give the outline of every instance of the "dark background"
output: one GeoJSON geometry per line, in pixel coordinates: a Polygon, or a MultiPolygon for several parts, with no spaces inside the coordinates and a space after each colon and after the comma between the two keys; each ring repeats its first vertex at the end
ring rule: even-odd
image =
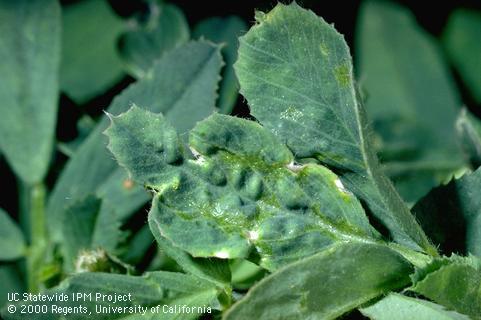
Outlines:
{"type": "MultiPolygon", "coordinates": [[[[255,10],[268,11],[276,5],[277,1],[273,0],[237,0],[214,1],[173,0],[168,2],[176,5],[182,9],[191,27],[203,19],[214,16],[237,15],[244,19],[249,26],[253,24],[255,10]]],[[[84,113],[96,118],[102,114],[102,109],[109,104],[113,97],[135,80],[126,75],[123,80],[101,96],[95,98],[81,106],[77,106],[65,95],[61,95],[57,126],[57,140],[65,142],[72,140],[77,136],[76,122],[84,113]]],[[[422,27],[437,37],[441,34],[451,12],[457,8],[463,7],[481,11],[481,0],[468,0],[432,1],[401,0],[396,2],[409,8],[413,13],[422,27]]],[[[310,9],[330,23],[334,23],[337,30],[344,35],[351,49],[352,54],[355,55],[354,41],[357,17],[359,6],[362,1],[350,0],[341,1],[299,0],[298,3],[302,6],[310,9]]],[[[4,159],[0,156],[0,174],[3,186],[0,198],[0,206],[15,216],[18,211],[16,179],[4,159]]],[[[126,18],[143,11],[147,10],[147,6],[143,0],[108,0],[112,7],[118,15],[126,18]]],[[[53,165],[47,178],[47,184],[51,188],[67,160],[66,156],[56,150],[53,160],[53,165]]],[[[454,70],[452,71],[460,89],[464,103],[475,113],[481,116],[481,108],[474,103],[462,84],[454,70]]],[[[248,116],[248,110],[241,96],[234,110],[234,114],[240,116],[248,116]]],[[[79,0],[60,0],[62,6],[67,6],[79,0]]],[[[287,3],[291,1],[281,1],[287,3]]]]}

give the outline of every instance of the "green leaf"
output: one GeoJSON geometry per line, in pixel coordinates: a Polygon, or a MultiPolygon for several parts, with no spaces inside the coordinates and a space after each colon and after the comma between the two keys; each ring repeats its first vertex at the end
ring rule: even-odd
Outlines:
{"type": "Polygon", "coordinates": [[[373,320],[403,320],[407,319],[428,320],[436,319],[439,320],[469,320],[469,317],[466,316],[453,311],[446,310],[443,306],[424,300],[408,297],[400,294],[392,293],[391,294],[372,305],[361,309],[361,312],[366,316],[373,320]]]}
{"type": "Polygon", "coordinates": [[[9,293],[20,293],[24,292],[24,285],[21,277],[18,271],[18,267],[13,264],[6,264],[4,265],[0,265],[0,283],[2,284],[0,287],[0,309],[8,302],[7,298],[9,293]]]}
{"type": "Polygon", "coordinates": [[[63,229],[63,240],[62,245],[64,262],[64,266],[67,271],[72,272],[74,269],[74,263],[78,256],[80,251],[84,250],[91,249],[92,239],[92,234],[95,227],[96,220],[100,207],[101,201],[92,196],[84,199],[76,203],[69,207],[64,216],[63,229]]]}
{"type": "Polygon", "coordinates": [[[1,37],[0,54],[0,73],[3,79],[0,88],[0,149],[15,172],[22,180],[30,184],[40,182],[47,172],[52,150],[57,112],[58,86],[58,72],[60,60],[60,7],[55,0],[29,0],[9,1],[0,1],[0,33],[1,37]]]}
{"type": "Polygon", "coordinates": [[[81,252],[89,250],[103,250],[113,255],[119,243],[123,238],[123,234],[120,229],[122,220],[117,217],[115,210],[110,204],[108,200],[101,200],[94,196],[88,196],[67,208],[62,226],[62,236],[63,240],[61,244],[63,252],[64,268],[67,272],[73,272],[77,260],[81,252]]]}
{"type": "Polygon", "coordinates": [[[463,165],[454,133],[458,107],[461,103],[454,84],[435,40],[417,24],[413,15],[406,9],[393,3],[378,1],[365,1],[360,11],[357,46],[358,50],[357,58],[360,83],[367,93],[366,110],[375,130],[379,135],[379,147],[380,157],[387,166],[387,171],[396,183],[397,188],[406,201],[414,202],[443,180],[443,178],[463,165]]]}
{"type": "Polygon", "coordinates": [[[416,204],[413,211],[420,222],[428,234],[434,242],[439,244],[445,253],[454,252],[467,252],[481,257],[481,198],[478,193],[481,188],[481,168],[470,174],[467,174],[459,179],[455,179],[446,185],[434,189],[416,204]]]}
{"type": "Polygon", "coordinates": [[[26,252],[26,245],[24,237],[22,232],[17,225],[4,210],[0,209],[0,260],[13,260],[22,257],[26,252]]]}
{"type": "MultiPolygon", "coordinates": [[[[129,105],[134,102],[138,103],[156,112],[162,111],[172,122],[180,132],[184,132],[191,128],[197,121],[204,118],[213,111],[215,103],[215,95],[218,79],[218,74],[221,67],[221,59],[218,47],[203,42],[192,42],[172,51],[156,63],[151,76],[145,78],[130,86],[115,98],[108,110],[113,113],[119,113],[128,109],[129,105]]],[[[126,201],[133,201],[125,198],[126,193],[131,193],[134,198],[138,196],[145,200],[145,196],[139,193],[137,187],[130,188],[124,188],[125,176],[123,169],[119,168],[106,148],[107,140],[101,133],[107,126],[108,120],[104,119],[77,150],[74,156],[70,159],[58,180],[50,197],[48,205],[48,225],[55,241],[59,241],[59,225],[66,208],[73,202],[78,201],[93,193],[108,197],[114,196],[119,187],[124,189],[112,204],[120,203],[116,210],[125,210],[126,201]],[[117,201],[121,197],[123,201],[117,201]]],[[[118,214],[125,217],[126,212],[118,214]]]]}
{"type": "Polygon", "coordinates": [[[466,155],[469,160],[474,168],[478,168],[481,164],[481,121],[470,113],[467,109],[463,109],[459,115],[456,124],[457,134],[466,155]]]}
{"type": "Polygon", "coordinates": [[[148,249],[152,246],[154,242],[154,238],[150,230],[148,224],[142,226],[140,230],[133,235],[127,245],[125,252],[121,255],[121,259],[126,262],[132,265],[137,265],[147,254],[148,249]]]}
{"type": "Polygon", "coordinates": [[[73,156],[78,148],[85,140],[88,136],[94,129],[97,123],[96,124],[95,120],[88,115],[83,115],[77,122],[76,128],[77,130],[77,135],[75,139],[71,141],[67,142],[59,142],[57,146],[59,150],[64,154],[69,157],[73,156]]]}
{"type": "Polygon", "coordinates": [[[233,260],[231,264],[232,278],[232,284],[235,289],[240,290],[246,290],[253,286],[257,282],[261,280],[266,274],[266,271],[255,264],[247,260],[240,259],[238,260],[233,260]]]}
{"type": "Polygon", "coordinates": [[[39,305],[48,305],[48,313],[20,314],[19,310],[14,314],[8,313],[6,309],[2,310],[2,317],[7,320],[20,319],[44,320],[66,319],[61,313],[52,312],[54,305],[65,308],[70,308],[82,306],[87,309],[87,313],[75,313],[69,312],[67,318],[84,319],[100,319],[104,320],[115,319],[158,319],[160,314],[162,319],[196,319],[200,316],[197,308],[203,311],[215,303],[218,291],[213,284],[195,277],[183,274],[159,271],[145,274],[144,276],[131,276],[101,273],[84,273],[73,276],[62,282],[58,287],[48,290],[42,294],[51,297],[55,295],[66,294],[70,298],[66,302],[58,301],[22,302],[22,304],[39,305]],[[162,312],[163,305],[167,307],[180,306],[195,308],[193,312],[162,312]],[[115,302],[100,298],[98,296],[123,297],[124,299],[115,302]],[[104,307],[116,308],[117,312],[97,311],[104,307]],[[88,294],[78,302],[72,299],[78,294],[88,294]],[[155,307],[160,304],[160,311],[156,313],[151,313],[151,307],[155,307]],[[145,312],[145,316],[141,315],[145,312]]]}
{"type": "Polygon", "coordinates": [[[167,52],[182,44],[186,43],[189,39],[189,27],[184,15],[180,9],[174,5],[166,4],[161,5],[156,1],[149,1],[149,16],[145,22],[135,21],[127,32],[123,34],[120,40],[120,53],[124,61],[129,72],[134,76],[138,78],[145,76],[154,64],[154,62],[160,58],[167,52]]]}
{"type": "Polygon", "coordinates": [[[232,307],[225,316],[225,320],[248,319],[333,319],[374,298],[395,289],[401,288],[409,282],[410,265],[400,256],[386,247],[381,245],[359,244],[346,244],[336,245],[323,252],[294,263],[272,274],[254,286],[245,297],[232,307]]]}
{"type": "Polygon", "coordinates": [[[479,40],[481,37],[481,13],[464,9],[457,9],[450,16],[445,29],[443,37],[443,43],[450,58],[460,74],[466,85],[471,91],[472,95],[478,103],[481,103],[481,67],[479,63],[479,57],[481,54],[481,44],[479,40]]]}
{"type": "Polygon", "coordinates": [[[179,264],[183,270],[193,275],[216,284],[217,286],[222,287],[228,290],[231,280],[231,275],[228,262],[225,260],[214,258],[203,258],[193,257],[189,254],[180,248],[175,246],[172,242],[163,235],[158,228],[154,228],[152,224],[149,220],[150,229],[156,240],[161,250],[169,257],[179,264]]]}
{"type": "Polygon", "coordinates": [[[62,61],[60,72],[61,89],[73,100],[78,104],[82,104],[107,90],[123,77],[122,64],[117,52],[117,44],[118,38],[125,28],[123,20],[117,17],[106,0],[87,0],[66,6],[63,12],[62,61]]]}
{"type": "Polygon", "coordinates": [[[479,289],[481,286],[481,275],[480,260],[473,256],[466,257],[452,256],[449,260],[437,265],[437,269],[416,280],[410,290],[422,295],[448,308],[470,316],[474,319],[481,319],[481,292],[479,289]]]}
{"type": "Polygon", "coordinates": [[[241,86],[241,93],[247,98],[253,115],[266,127],[279,137],[295,155],[297,159],[314,158],[343,172],[342,179],[347,188],[365,201],[376,218],[386,226],[394,240],[417,250],[424,250],[431,253],[435,251],[388,179],[382,173],[369,141],[370,135],[362,106],[356,94],[352,73],[351,59],[348,48],[342,36],[331,26],[312,12],[301,8],[295,2],[290,5],[278,4],[272,11],[266,14],[259,12],[256,15],[257,24],[244,36],[240,38],[239,58],[235,65],[236,72],[241,86]]]}
{"type": "Polygon", "coordinates": [[[201,21],[194,29],[193,34],[194,38],[204,37],[216,43],[223,44],[222,53],[225,63],[222,75],[222,80],[219,92],[219,96],[217,105],[221,113],[228,114],[232,111],[237,101],[239,86],[233,67],[233,65],[237,58],[238,44],[238,38],[247,28],[245,22],[238,17],[234,16],[230,16],[225,18],[215,17],[201,21]]]}
{"type": "Polygon", "coordinates": [[[254,122],[233,117],[216,114],[199,123],[190,133],[190,147],[197,159],[190,158],[183,150],[181,142],[174,129],[162,115],[156,115],[134,106],[126,113],[112,119],[112,124],[106,132],[110,139],[109,147],[122,167],[126,168],[134,179],[144,184],[156,193],[149,216],[151,229],[168,239],[176,246],[196,257],[246,258],[252,248],[256,248],[261,258],[261,265],[271,271],[285,264],[313,254],[333,243],[347,241],[375,241],[377,236],[371,227],[358,200],[343,188],[342,184],[335,174],[320,165],[312,164],[297,167],[292,163],[293,155],[274,135],[254,122]]]}
{"type": "MultiPolygon", "coordinates": [[[[163,112],[182,134],[187,131],[199,120],[204,118],[214,110],[218,77],[222,62],[218,47],[200,40],[183,45],[169,52],[155,64],[150,75],[130,86],[115,98],[108,110],[114,113],[125,111],[131,103],[137,102],[155,112],[163,112]]],[[[115,216],[121,219],[131,214],[130,210],[135,209],[147,198],[141,191],[141,186],[134,183],[128,179],[123,169],[119,168],[106,148],[107,140],[101,133],[107,126],[107,119],[104,119],[79,148],[67,165],[57,183],[49,200],[48,208],[50,232],[57,243],[62,241],[59,223],[70,205],[95,192],[96,196],[109,203],[114,209],[115,216]]],[[[192,273],[203,275],[207,273],[206,278],[225,283],[230,280],[227,262],[217,266],[217,261],[192,260],[190,256],[166,243],[163,247],[168,247],[169,252],[184,269],[192,273]]],[[[157,238],[163,243],[162,238],[157,238]]]]}

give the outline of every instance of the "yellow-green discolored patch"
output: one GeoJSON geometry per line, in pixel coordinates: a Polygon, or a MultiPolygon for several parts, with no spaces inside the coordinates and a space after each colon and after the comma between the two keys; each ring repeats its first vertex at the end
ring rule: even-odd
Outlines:
{"type": "Polygon", "coordinates": [[[349,66],[346,62],[346,64],[342,64],[334,68],[334,74],[337,82],[343,87],[348,87],[351,81],[350,70],[349,66]]]}
{"type": "Polygon", "coordinates": [[[329,54],[329,49],[325,43],[321,42],[319,45],[319,47],[320,51],[323,56],[328,56],[329,54]]]}

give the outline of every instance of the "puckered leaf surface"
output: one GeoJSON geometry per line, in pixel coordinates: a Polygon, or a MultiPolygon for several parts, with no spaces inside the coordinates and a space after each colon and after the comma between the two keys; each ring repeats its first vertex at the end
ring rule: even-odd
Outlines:
{"type": "Polygon", "coordinates": [[[28,183],[40,182],[44,177],[47,171],[52,150],[57,112],[58,86],[58,76],[60,60],[60,7],[56,0],[20,0],[18,1],[0,1],[0,33],[1,37],[0,50],[0,73],[2,77],[0,88],[0,149],[15,172],[22,180],[28,183]]]}
{"type": "Polygon", "coordinates": [[[401,256],[382,245],[360,244],[349,243],[334,246],[323,252],[292,264],[267,277],[253,287],[246,296],[230,309],[224,320],[268,319],[334,319],[354,308],[378,296],[406,285],[409,281],[408,273],[412,270],[410,266],[401,256]]]}
{"type": "Polygon", "coordinates": [[[375,217],[385,225],[394,239],[398,242],[416,249],[431,252],[435,251],[386,176],[382,173],[370,142],[370,135],[362,106],[355,89],[352,72],[352,65],[349,50],[342,36],[331,26],[312,12],[303,9],[294,3],[288,6],[280,4],[267,14],[258,12],[256,16],[257,24],[244,36],[240,38],[239,58],[235,65],[236,72],[240,82],[242,94],[247,98],[253,115],[284,142],[294,154],[297,159],[314,158],[328,165],[344,172],[342,178],[348,189],[365,200],[375,217]]]}
{"type": "Polygon", "coordinates": [[[156,115],[134,106],[126,114],[113,118],[111,127],[106,132],[110,139],[109,147],[120,164],[128,169],[134,179],[143,183],[156,192],[149,217],[151,228],[193,256],[202,257],[234,258],[247,257],[251,249],[255,247],[261,258],[261,265],[268,269],[276,269],[282,265],[313,254],[336,242],[355,241],[374,241],[376,234],[371,227],[358,200],[344,188],[337,176],[325,167],[315,164],[294,166],[292,153],[270,132],[254,122],[233,117],[216,114],[199,123],[190,133],[190,146],[195,158],[189,157],[175,131],[161,115],[156,115]]]}
{"type": "Polygon", "coordinates": [[[47,290],[42,294],[51,297],[55,294],[65,294],[69,297],[68,301],[21,302],[22,304],[39,305],[48,305],[47,313],[22,314],[18,312],[13,314],[4,309],[1,314],[4,319],[9,320],[21,319],[44,320],[54,320],[67,318],[59,310],[67,310],[62,308],[77,308],[81,305],[86,308],[87,313],[78,313],[68,312],[68,319],[97,319],[101,320],[122,319],[159,319],[159,313],[162,319],[192,320],[198,318],[202,312],[165,312],[164,308],[176,306],[201,307],[200,310],[213,305],[216,301],[218,291],[212,283],[193,276],[177,273],[159,271],[145,274],[144,276],[133,276],[103,273],[83,273],[75,275],[65,280],[57,287],[47,290]],[[115,295],[125,297],[122,301],[112,302],[97,295],[115,295]],[[90,298],[86,297],[80,301],[76,301],[71,297],[78,294],[91,294],[90,298]],[[159,312],[150,313],[150,307],[160,306],[159,312]],[[148,310],[143,316],[139,306],[148,310]],[[109,312],[100,308],[110,308],[116,309],[109,312]]]}
{"type": "MultiPolygon", "coordinates": [[[[116,114],[124,111],[134,102],[147,107],[156,112],[163,112],[179,131],[183,133],[192,127],[196,121],[204,118],[214,110],[217,85],[222,61],[218,47],[199,40],[181,46],[167,54],[155,64],[149,75],[130,86],[115,98],[108,110],[116,114]]],[[[113,219],[126,217],[147,200],[146,194],[141,185],[132,182],[121,167],[120,169],[106,148],[107,140],[101,133],[107,126],[107,118],[93,131],[70,159],[56,184],[48,203],[48,224],[54,240],[58,242],[62,240],[61,234],[63,217],[69,207],[92,194],[109,203],[110,210],[104,211],[113,219]]],[[[190,265],[192,271],[198,271],[211,263],[199,260],[197,264],[190,265]]],[[[178,252],[178,256],[184,256],[182,252],[178,252]]],[[[192,262],[186,258],[184,262],[192,262]]]]}
{"type": "MultiPolygon", "coordinates": [[[[135,102],[147,107],[156,112],[162,111],[172,122],[180,132],[184,132],[193,126],[195,122],[205,117],[213,111],[215,103],[215,92],[218,80],[218,74],[221,67],[221,59],[218,48],[204,42],[191,42],[167,55],[156,64],[150,76],[130,86],[115,98],[108,110],[114,113],[119,113],[128,109],[129,105],[135,102]]],[[[58,224],[64,211],[71,203],[82,199],[98,190],[99,194],[113,196],[119,192],[106,192],[121,189],[126,178],[105,147],[107,143],[106,139],[101,133],[107,126],[108,122],[105,118],[78,149],[63,171],[53,191],[48,203],[49,225],[56,240],[60,229],[58,224]]],[[[133,185],[133,188],[126,188],[122,194],[122,199],[129,193],[137,194],[134,198],[145,196],[138,193],[138,186],[133,185]]],[[[118,208],[125,210],[125,204],[123,200],[118,208]]]]}
{"type": "Polygon", "coordinates": [[[390,293],[390,294],[376,303],[368,307],[362,308],[361,312],[370,319],[375,320],[403,320],[408,319],[427,320],[431,320],[435,319],[440,320],[469,320],[470,318],[465,315],[457,313],[458,312],[448,310],[444,307],[426,300],[418,299],[405,296],[400,294],[390,293]]]}

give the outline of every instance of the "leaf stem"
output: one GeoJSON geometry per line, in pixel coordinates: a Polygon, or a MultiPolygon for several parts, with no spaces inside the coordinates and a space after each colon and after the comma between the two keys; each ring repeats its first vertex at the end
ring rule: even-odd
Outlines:
{"type": "Polygon", "coordinates": [[[28,230],[30,247],[29,246],[26,264],[27,270],[27,285],[28,291],[34,293],[39,291],[40,287],[40,283],[38,275],[44,256],[47,243],[47,238],[45,218],[45,207],[46,189],[43,183],[39,183],[32,185],[22,183],[21,188],[21,208],[24,221],[25,231],[28,230]]]}

